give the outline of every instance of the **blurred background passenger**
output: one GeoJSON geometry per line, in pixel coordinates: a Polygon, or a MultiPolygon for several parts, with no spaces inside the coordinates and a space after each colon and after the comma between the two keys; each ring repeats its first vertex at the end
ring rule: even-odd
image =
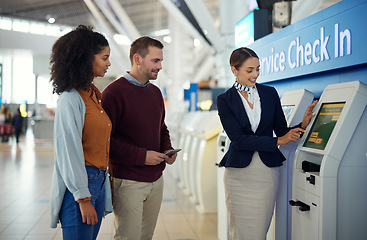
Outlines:
{"type": "Polygon", "coordinates": [[[7,106],[3,105],[1,109],[0,124],[0,133],[2,141],[3,142],[8,142],[9,139],[12,134],[12,117],[10,109],[7,106]]]}
{"type": "Polygon", "coordinates": [[[17,144],[19,141],[19,137],[22,131],[23,125],[23,116],[22,118],[20,110],[18,107],[17,110],[13,118],[12,124],[14,131],[15,137],[17,144]]]}

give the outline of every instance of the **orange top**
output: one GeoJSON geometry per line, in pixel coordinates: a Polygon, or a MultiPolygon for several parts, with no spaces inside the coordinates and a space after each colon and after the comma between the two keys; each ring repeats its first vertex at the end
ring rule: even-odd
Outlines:
{"type": "Polygon", "coordinates": [[[82,135],[82,142],[85,161],[86,166],[94,166],[100,169],[107,169],[109,159],[110,141],[110,135],[112,127],[112,124],[108,116],[105,112],[101,105],[101,94],[99,90],[93,85],[91,90],[87,91],[82,90],[78,90],[78,91],[84,102],[86,108],[84,124],[82,135]]]}

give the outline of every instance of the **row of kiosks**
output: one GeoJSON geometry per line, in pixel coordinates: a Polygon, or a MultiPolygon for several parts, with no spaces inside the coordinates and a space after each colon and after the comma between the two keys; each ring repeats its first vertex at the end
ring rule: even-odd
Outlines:
{"type": "MultiPolygon", "coordinates": [[[[182,120],[184,113],[183,111],[176,111],[166,115],[166,117],[165,122],[169,131],[172,145],[174,147],[180,146],[179,144],[181,132],[179,131],[182,120]]],[[[178,182],[180,181],[179,176],[179,168],[177,163],[173,164],[166,168],[165,172],[166,171],[172,176],[174,180],[178,182]]],[[[179,154],[178,157],[176,158],[179,158],[179,154]]]]}
{"type": "Polygon", "coordinates": [[[357,81],[338,84],[330,85],[325,88],[315,109],[316,116],[312,120],[298,146],[294,159],[292,200],[289,202],[292,206],[292,239],[297,240],[301,239],[338,240],[351,239],[355,240],[367,238],[367,206],[366,202],[367,196],[367,107],[367,85],[357,81]]]}
{"type": "MultiPolygon", "coordinates": [[[[291,209],[287,206],[288,200],[292,197],[291,186],[293,161],[294,152],[298,144],[294,143],[283,147],[280,150],[287,159],[281,169],[280,188],[276,203],[276,208],[272,223],[267,236],[267,240],[278,239],[285,240],[290,233],[291,215],[291,209]]],[[[304,89],[298,89],[300,90],[289,91],[284,93],[281,99],[281,105],[287,121],[288,126],[292,126],[301,122],[305,111],[308,105],[312,102],[314,95],[310,92],[304,89]]],[[[225,193],[223,180],[224,172],[224,168],[218,168],[217,172],[218,178],[218,240],[225,240],[229,239],[228,218],[225,200],[225,193]]],[[[218,161],[220,161],[229,148],[230,140],[227,136],[224,130],[222,130],[218,137],[217,144],[217,155],[218,161]]]]}
{"type": "Polygon", "coordinates": [[[181,157],[178,159],[180,180],[179,185],[183,188],[185,193],[190,196],[190,200],[196,205],[198,211],[203,213],[216,212],[217,210],[217,203],[216,198],[217,192],[216,181],[217,177],[216,168],[216,140],[220,130],[221,126],[217,111],[202,111],[200,112],[189,112],[183,117],[180,138],[178,147],[182,148],[182,153],[177,156],[181,157]]]}
{"type": "Polygon", "coordinates": [[[188,167],[187,169],[188,161],[188,149],[190,145],[194,128],[201,119],[200,119],[202,115],[198,112],[188,112],[183,116],[182,120],[179,125],[179,138],[178,145],[174,146],[177,148],[181,148],[182,150],[177,157],[176,162],[178,166],[179,180],[179,186],[187,193],[189,192],[188,187],[188,167]]]}
{"type": "Polygon", "coordinates": [[[221,125],[217,111],[205,112],[204,120],[195,135],[192,144],[190,158],[194,161],[191,170],[194,174],[190,179],[190,188],[192,192],[191,194],[197,202],[197,210],[202,213],[217,212],[217,203],[216,199],[217,191],[216,181],[217,177],[216,166],[216,139],[221,129],[221,125]]]}

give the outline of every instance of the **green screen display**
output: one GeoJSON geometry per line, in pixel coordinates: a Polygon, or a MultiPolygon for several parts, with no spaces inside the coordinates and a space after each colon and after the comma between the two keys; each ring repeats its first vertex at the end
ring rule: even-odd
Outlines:
{"type": "Polygon", "coordinates": [[[333,130],[345,105],[345,102],[340,103],[326,103],[322,104],[321,108],[315,120],[311,129],[303,146],[305,147],[317,149],[324,150],[327,144],[333,130]]]}

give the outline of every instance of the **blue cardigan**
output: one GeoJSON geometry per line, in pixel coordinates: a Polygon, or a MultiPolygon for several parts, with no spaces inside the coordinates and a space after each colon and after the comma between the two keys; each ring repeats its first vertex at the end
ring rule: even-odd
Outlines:
{"type": "MultiPolygon", "coordinates": [[[[86,172],[82,141],[82,134],[86,109],[85,104],[82,98],[76,90],[72,89],[71,91],[62,93],[59,98],[55,117],[54,134],[54,154],[55,162],[51,188],[51,197],[50,201],[51,207],[51,227],[56,228],[59,221],[59,214],[65,193],[67,188],[71,191],[76,200],[91,196],[88,186],[88,177],[86,172]]],[[[110,184],[106,170],[105,193],[105,215],[112,212],[112,205],[110,184]]]]}
{"type": "MultiPolygon", "coordinates": [[[[254,152],[258,151],[261,159],[266,166],[271,167],[281,166],[285,158],[279,150],[277,146],[278,137],[285,135],[291,128],[287,128],[287,123],[283,112],[278,94],[275,88],[259,84],[255,84],[260,97],[261,107],[261,117],[259,125],[255,133],[251,129],[251,125],[245,109],[239,95],[234,87],[231,88],[217,98],[218,112],[223,127],[231,141],[229,149],[220,163],[220,166],[239,168],[247,167],[250,163],[254,152]],[[272,136],[274,131],[277,137],[272,136]]],[[[299,128],[300,125],[294,126],[299,128]]]]}

